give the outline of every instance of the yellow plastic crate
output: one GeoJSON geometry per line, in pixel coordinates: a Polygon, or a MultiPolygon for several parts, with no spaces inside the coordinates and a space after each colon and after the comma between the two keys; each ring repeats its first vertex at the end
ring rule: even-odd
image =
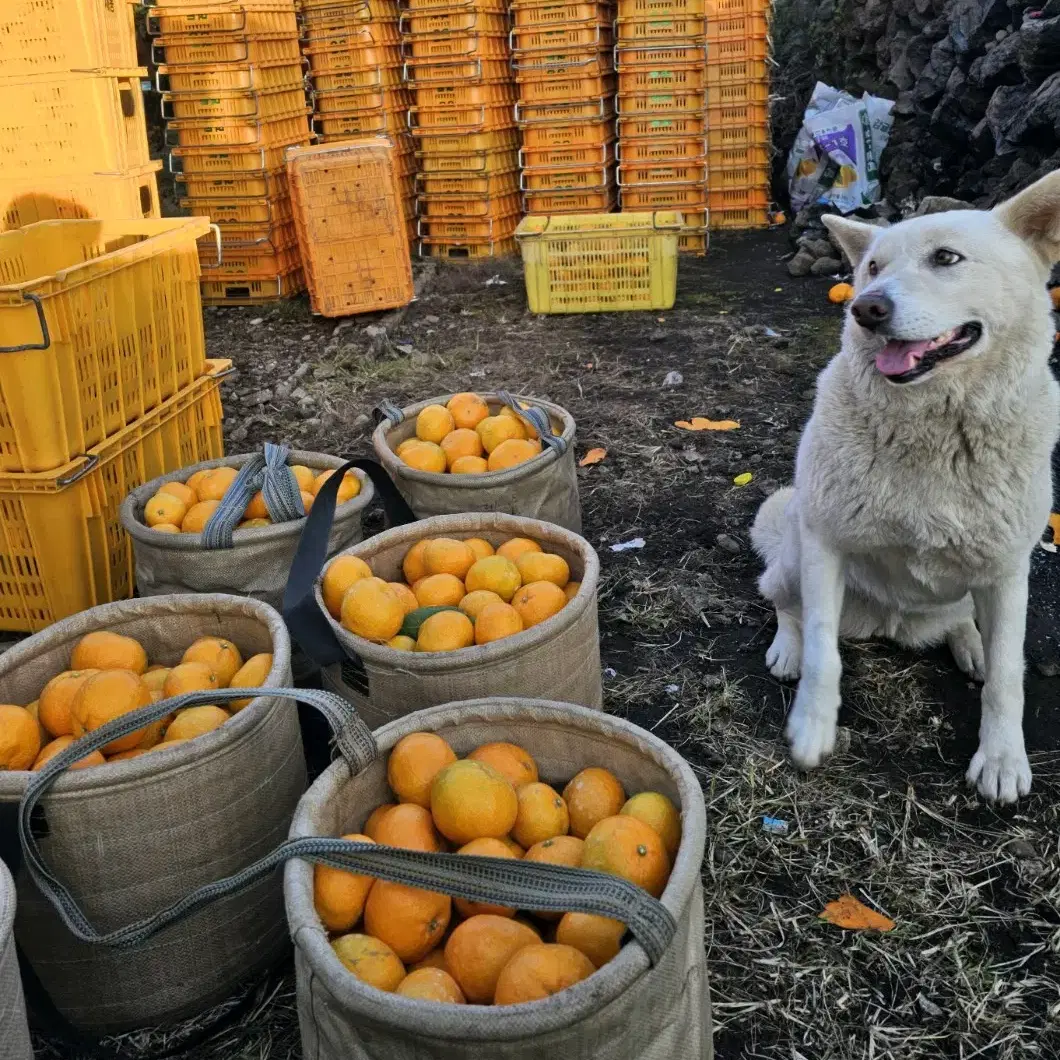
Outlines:
{"type": "Polygon", "coordinates": [[[135,586],[132,547],[119,519],[120,506],[130,491],[161,475],[223,455],[222,414],[219,392],[220,378],[230,370],[230,361],[207,361],[209,372],[140,420],[63,467],[45,474],[0,475],[0,630],[33,633],[63,618],[99,604],[132,597],[135,586]]]}
{"type": "Polygon", "coordinates": [[[122,429],[204,374],[205,362],[197,241],[211,229],[208,218],[130,221],[68,220],[46,221],[0,235],[0,471],[35,472],[55,470],[122,429]]]}
{"type": "Polygon", "coordinates": [[[528,301],[531,312],[547,314],[670,309],[674,304],[676,289],[678,237],[684,221],[681,213],[672,211],[655,213],[587,214],[525,217],[516,231],[523,258],[528,301]]]}

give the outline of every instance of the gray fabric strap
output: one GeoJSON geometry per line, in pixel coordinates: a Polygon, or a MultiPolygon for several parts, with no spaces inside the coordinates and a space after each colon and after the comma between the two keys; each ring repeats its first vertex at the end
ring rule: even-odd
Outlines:
{"type": "Polygon", "coordinates": [[[547,445],[561,455],[567,451],[567,443],[565,438],[553,436],[551,422],[545,411],[531,404],[529,408],[523,409],[517,400],[507,391],[499,390],[496,395],[505,405],[530,422],[537,431],[543,444],[547,445]]]}
{"type": "Polygon", "coordinates": [[[397,426],[404,421],[405,415],[401,408],[388,399],[383,398],[373,411],[376,423],[380,422],[384,419],[388,420],[393,426],[397,426]]]}

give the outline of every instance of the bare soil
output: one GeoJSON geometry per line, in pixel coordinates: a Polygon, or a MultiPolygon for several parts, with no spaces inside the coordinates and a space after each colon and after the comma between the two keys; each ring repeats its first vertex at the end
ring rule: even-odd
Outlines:
{"type": "MultiPolygon", "coordinates": [[[[677,306],[667,313],[536,318],[528,314],[517,260],[441,268],[386,338],[372,335],[368,317],[338,323],[311,317],[305,300],[253,310],[212,310],[206,315],[210,355],[231,358],[240,372],[226,390],[228,451],[247,451],[270,439],[349,456],[369,453],[370,410],[383,396],[404,403],[455,390],[501,387],[554,400],[571,410],[579,426],[578,448],[606,447],[605,461],[579,471],[587,539],[601,552],[600,610],[606,708],[656,733],[682,751],[701,779],[710,817],[706,860],[707,936],[719,1060],[936,1060],[979,1057],[1006,1060],[1060,1056],[1060,668],[1060,555],[1036,550],[1028,644],[1026,737],[1036,777],[1033,795],[1013,809],[989,808],[964,786],[963,772],[977,740],[978,693],[941,652],[915,656],[884,644],[846,645],[841,751],[822,771],[803,777],[787,761],[781,728],[793,689],[770,677],[763,662],[774,619],[754,587],[759,568],[746,533],[758,503],[790,478],[798,436],[812,406],[815,377],[836,349],[842,313],[825,299],[828,281],[790,280],[780,264],[788,246],[779,232],[716,238],[707,260],[682,259],[677,306]],[[824,904],[847,891],[897,921],[886,935],[845,932],[818,919],[824,904]],[[736,431],[688,433],[673,424],[694,415],[739,420],[736,431]],[[764,816],[788,822],[786,837],[763,831],[764,816]],[[612,546],[638,537],[645,547],[615,553],[612,546]],[[754,476],[744,488],[732,483],[744,471],[754,476]]],[[[282,970],[219,1039],[193,1052],[205,1060],[300,1057],[292,976],[282,970]]],[[[130,1056],[150,1056],[179,1042],[185,1029],[124,1037],[130,1056]]],[[[43,1056],[73,1055],[45,1045],[43,1056]]]]}

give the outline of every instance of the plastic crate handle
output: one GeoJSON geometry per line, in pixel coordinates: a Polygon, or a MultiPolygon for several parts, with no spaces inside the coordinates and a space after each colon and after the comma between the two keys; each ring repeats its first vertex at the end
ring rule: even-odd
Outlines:
{"type": "Polygon", "coordinates": [[[31,351],[48,350],[51,346],[51,337],[44,309],[41,298],[33,293],[23,292],[22,297],[24,302],[30,302],[35,305],[43,341],[39,344],[26,344],[7,347],[0,347],[0,353],[15,353],[31,351]]]}

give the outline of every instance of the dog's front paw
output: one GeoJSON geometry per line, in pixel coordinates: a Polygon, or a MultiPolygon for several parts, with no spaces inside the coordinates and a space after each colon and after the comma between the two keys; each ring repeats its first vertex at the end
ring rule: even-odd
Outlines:
{"type": "Polygon", "coordinates": [[[984,648],[981,635],[974,622],[969,620],[947,634],[947,641],[955,662],[959,669],[967,676],[980,683],[984,681],[986,670],[984,648]]]}
{"type": "Polygon", "coordinates": [[[787,720],[786,731],[792,760],[801,769],[811,769],[820,765],[832,752],[835,745],[839,698],[836,694],[815,694],[807,689],[805,680],[800,686],[787,720]]]}
{"type": "Polygon", "coordinates": [[[766,653],[766,664],[773,676],[781,680],[794,680],[799,677],[801,668],[802,642],[797,632],[781,625],[766,653]]]}
{"type": "Polygon", "coordinates": [[[972,759],[966,775],[968,783],[976,786],[980,794],[988,800],[1004,803],[1014,803],[1018,797],[1028,795],[1031,789],[1032,773],[1022,741],[1017,745],[991,741],[983,741],[972,759]]]}

